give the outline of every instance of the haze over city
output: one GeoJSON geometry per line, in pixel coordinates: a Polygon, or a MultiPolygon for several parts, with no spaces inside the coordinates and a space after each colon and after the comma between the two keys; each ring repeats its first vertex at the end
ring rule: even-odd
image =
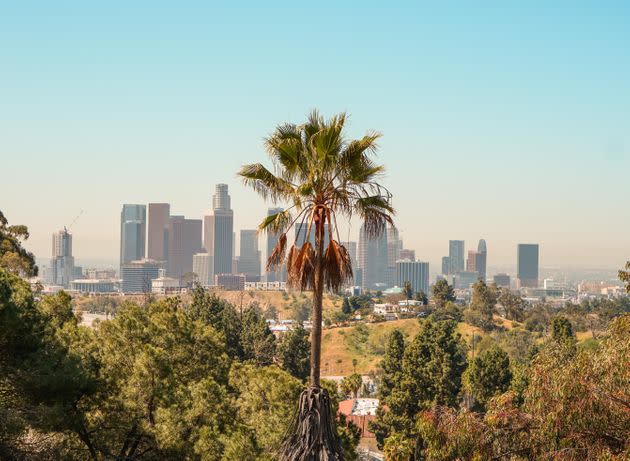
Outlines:
{"type": "MultiPolygon", "coordinates": [[[[240,165],[264,158],[262,138],[283,121],[301,122],[308,111],[316,106],[327,116],[345,110],[350,114],[348,135],[355,138],[371,128],[383,133],[378,160],[388,168],[384,183],[392,192],[403,243],[437,271],[450,239],[466,240],[469,249],[482,237],[488,242],[488,266],[516,265],[516,243],[529,242],[541,244],[541,266],[621,267],[630,252],[630,217],[622,189],[629,166],[630,84],[628,6],[619,1],[593,7],[582,3],[518,6],[425,6],[406,4],[385,10],[379,5],[356,6],[322,2],[316,11],[296,4],[211,6],[187,1],[175,8],[151,2],[109,2],[106,7],[73,2],[34,5],[21,2],[4,6],[0,18],[0,40],[13,46],[0,48],[0,147],[3,171],[27,172],[30,185],[18,174],[5,175],[0,185],[1,208],[11,222],[27,224],[32,237],[25,244],[39,258],[50,258],[50,236],[84,211],[72,228],[74,253],[78,261],[99,259],[117,265],[120,241],[120,210],[124,203],[169,202],[173,213],[200,219],[210,208],[215,183],[229,184],[236,230],[255,228],[269,206],[235,177],[240,165]]],[[[354,224],[348,239],[357,241],[359,228],[354,224]]]]}

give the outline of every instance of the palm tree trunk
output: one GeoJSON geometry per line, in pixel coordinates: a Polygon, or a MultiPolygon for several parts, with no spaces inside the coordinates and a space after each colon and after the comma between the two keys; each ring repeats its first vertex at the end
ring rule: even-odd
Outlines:
{"type": "Polygon", "coordinates": [[[314,287],[312,313],[311,346],[310,370],[310,378],[311,386],[320,387],[320,373],[321,351],[322,324],[323,288],[324,283],[323,276],[323,239],[317,238],[316,247],[316,258],[314,280],[314,287]]]}

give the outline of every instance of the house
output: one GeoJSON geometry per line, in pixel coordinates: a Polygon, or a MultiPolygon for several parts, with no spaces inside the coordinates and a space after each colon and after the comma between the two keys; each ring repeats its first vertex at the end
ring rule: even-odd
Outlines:
{"type": "Polygon", "coordinates": [[[376,418],[376,411],[379,406],[379,400],[370,398],[359,398],[355,399],[350,399],[339,402],[339,413],[344,415],[347,423],[351,422],[357,426],[361,431],[361,437],[368,438],[375,438],[374,434],[370,431],[368,426],[370,421],[374,421],[376,418]]]}

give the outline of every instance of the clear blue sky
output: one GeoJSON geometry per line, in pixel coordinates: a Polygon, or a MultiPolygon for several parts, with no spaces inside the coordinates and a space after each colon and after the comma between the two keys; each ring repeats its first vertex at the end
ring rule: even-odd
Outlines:
{"type": "Polygon", "coordinates": [[[393,192],[406,247],[416,248],[417,256],[437,264],[450,238],[466,239],[469,249],[481,236],[488,241],[489,264],[514,264],[517,242],[540,242],[542,265],[620,266],[630,255],[630,214],[627,203],[630,165],[630,3],[601,1],[481,2],[270,2],[106,1],[4,1],[0,9],[0,206],[11,222],[27,224],[32,232],[30,247],[41,257],[49,257],[51,233],[69,223],[81,208],[86,212],[73,228],[76,257],[117,259],[120,208],[123,203],[172,202],[172,211],[199,218],[208,207],[215,182],[229,183],[237,228],[253,227],[265,211],[264,203],[240,185],[234,174],[241,164],[266,158],[260,140],[282,121],[300,121],[313,106],[328,114],[345,110],[351,113],[350,135],[357,136],[372,128],[384,133],[380,158],[388,168],[387,184],[393,192]]]}

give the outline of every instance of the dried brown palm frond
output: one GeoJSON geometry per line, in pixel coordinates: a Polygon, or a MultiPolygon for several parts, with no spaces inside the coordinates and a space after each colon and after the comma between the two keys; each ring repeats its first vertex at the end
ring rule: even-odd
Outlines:
{"type": "Polygon", "coordinates": [[[337,292],[347,282],[351,281],[353,276],[352,271],[352,266],[350,256],[346,248],[335,240],[331,239],[324,255],[324,267],[325,285],[330,291],[337,292]]]}
{"type": "Polygon", "coordinates": [[[287,239],[286,233],[283,233],[279,238],[277,243],[272,253],[269,257],[267,263],[266,268],[268,271],[276,268],[281,265],[284,261],[287,239]]]}
{"type": "Polygon", "coordinates": [[[287,261],[287,266],[288,278],[287,282],[290,287],[298,288],[301,290],[305,290],[312,289],[313,283],[315,255],[311,243],[307,241],[300,248],[296,248],[292,256],[291,261],[287,261]]]}

